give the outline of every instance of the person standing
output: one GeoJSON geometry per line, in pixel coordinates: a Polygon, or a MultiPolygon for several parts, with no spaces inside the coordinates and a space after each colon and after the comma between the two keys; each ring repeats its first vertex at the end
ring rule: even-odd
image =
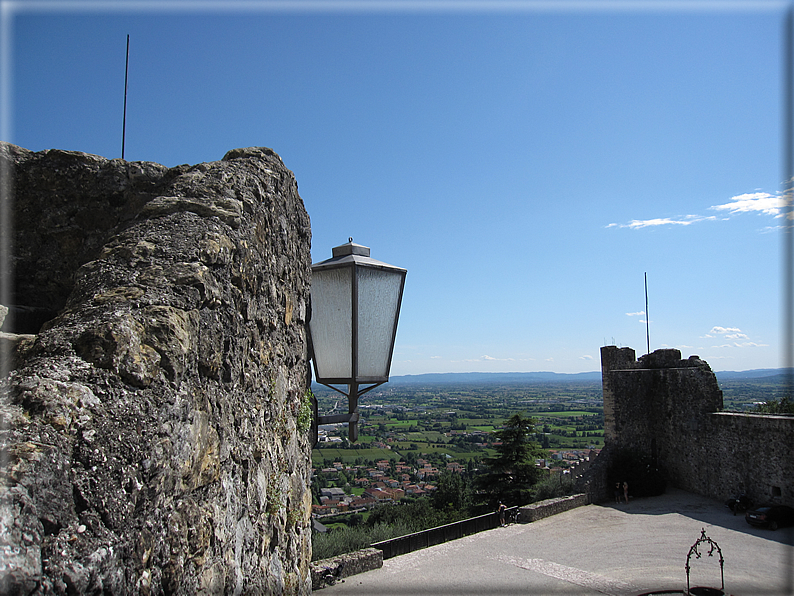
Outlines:
{"type": "Polygon", "coordinates": [[[629,501],[628,490],[628,485],[627,481],[624,481],[623,486],[623,490],[625,502],[627,505],[629,501]]]}
{"type": "Polygon", "coordinates": [[[500,500],[499,504],[498,511],[500,521],[500,525],[503,527],[506,525],[505,520],[505,516],[506,506],[500,500]]]}

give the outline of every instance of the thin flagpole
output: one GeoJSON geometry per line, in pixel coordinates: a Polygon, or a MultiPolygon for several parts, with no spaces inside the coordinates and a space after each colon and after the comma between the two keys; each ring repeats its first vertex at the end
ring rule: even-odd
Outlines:
{"type": "Polygon", "coordinates": [[[648,304],[648,295],[647,276],[647,272],[645,272],[645,303],[646,325],[647,354],[650,354],[649,327],[648,304]]]}
{"type": "Polygon", "coordinates": [[[126,118],[127,97],[128,79],[129,51],[130,37],[128,33],[127,38],[126,55],[125,74],[124,97],[123,120],[122,145],[121,158],[124,159],[125,153],[126,118]]]}
{"type": "Polygon", "coordinates": [[[784,301],[784,365],[787,370],[787,391],[792,391],[794,356],[794,230],[792,230],[794,209],[792,202],[794,191],[794,109],[794,55],[794,14],[789,6],[784,23],[784,57],[783,62],[784,112],[783,116],[784,128],[784,146],[783,151],[784,173],[784,221],[783,225],[784,301]]]}
{"type": "MultiPolygon", "coordinates": [[[[794,234],[792,216],[793,211],[792,196],[794,189],[794,103],[794,40],[794,17],[792,6],[788,6],[783,25],[783,71],[782,75],[783,87],[783,138],[783,163],[784,195],[783,247],[784,315],[784,356],[786,394],[791,397],[794,390],[794,329],[794,234]]],[[[791,593],[794,588],[794,570],[789,564],[786,578],[788,586],[786,592],[791,593]]]]}

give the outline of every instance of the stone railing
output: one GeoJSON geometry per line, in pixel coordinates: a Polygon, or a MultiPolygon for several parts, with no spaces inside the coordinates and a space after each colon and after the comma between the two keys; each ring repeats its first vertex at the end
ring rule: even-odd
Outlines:
{"type": "Polygon", "coordinates": [[[588,504],[587,494],[578,494],[569,496],[549,499],[525,506],[520,507],[519,523],[529,523],[535,521],[581,506],[588,504]]]}
{"type": "Polygon", "coordinates": [[[476,533],[498,527],[499,519],[497,513],[493,512],[484,515],[465,519],[402,536],[375,543],[371,545],[383,552],[383,558],[386,559],[460,538],[476,533]]]}
{"type": "Polygon", "coordinates": [[[381,568],[383,564],[383,552],[375,547],[365,549],[314,562],[310,566],[310,571],[312,586],[312,590],[320,589],[332,584],[325,578],[329,575],[333,577],[333,582],[340,581],[347,577],[361,573],[381,568]]]}
{"type": "MultiPolygon", "coordinates": [[[[318,561],[311,563],[312,590],[320,589],[331,583],[326,580],[327,575],[333,576],[335,582],[356,574],[383,567],[384,552],[387,558],[419,549],[484,530],[498,527],[498,516],[493,513],[416,533],[408,536],[376,543],[381,548],[370,548],[318,561]],[[470,526],[464,531],[462,523],[470,526]],[[399,547],[395,549],[392,543],[399,543],[399,547]],[[457,531],[450,531],[453,527],[457,531]]],[[[518,523],[530,523],[580,506],[587,505],[589,501],[585,493],[569,496],[549,499],[519,508],[520,512],[518,523]]]]}

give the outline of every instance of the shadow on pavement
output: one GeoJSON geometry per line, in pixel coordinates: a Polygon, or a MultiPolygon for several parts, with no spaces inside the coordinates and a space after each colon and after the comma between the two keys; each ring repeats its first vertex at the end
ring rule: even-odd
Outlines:
{"type": "Polygon", "coordinates": [[[598,506],[614,508],[627,514],[646,515],[656,515],[679,514],[699,521],[706,525],[717,526],[790,546],[794,545],[794,527],[782,528],[774,531],[752,526],[745,521],[744,514],[733,514],[723,503],[710,498],[690,493],[674,488],[668,488],[664,494],[656,497],[647,497],[635,499],[630,498],[629,503],[612,504],[604,503],[598,506]]]}

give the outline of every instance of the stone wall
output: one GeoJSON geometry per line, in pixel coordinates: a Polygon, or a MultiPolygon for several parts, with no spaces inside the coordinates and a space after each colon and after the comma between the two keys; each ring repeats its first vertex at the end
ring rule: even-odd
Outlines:
{"type": "Polygon", "coordinates": [[[310,557],[309,424],[303,407],[309,384],[306,331],[310,277],[310,224],[293,175],[270,149],[252,148],[229,151],[222,161],[172,168],[141,162],[131,163],[68,151],[31,152],[4,143],[0,156],[13,175],[4,177],[4,192],[13,198],[15,287],[2,340],[12,369],[4,379],[0,412],[3,463],[0,495],[0,592],[11,594],[306,594],[311,590],[310,557]]]}
{"type": "Polygon", "coordinates": [[[383,552],[376,548],[368,548],[311,563],[312,590],[318,590],[351,576],[381,568],[383,564],[383,552]]]}
{"type": "Polygon", "coordinates": [[[757,504],[767,502],[780,502],[794,507],[794,479],[791,474],[794,469],[794,417],[782,416],[720,412],[709,415],[705,434],[698,445],[699,474],[683,476],[681,486],[690,491],[725,499],[743,489],[757,504]]]}
{"type": "Polygon", "coordinates": [[[520,507],[519,523],[529,523],[588,504],[589,502],[586,494],[577,494],[568,496],[548,499],[525,506],[520,507]]]}
{"type": "Polygon", "coordinates": [[[593,467],[582,480],[588,482],[596,499],[609,498],[603,477],[611,454],[623,449],[647,455],[664,469],[671,484],[685,490],[723,500],[742,489],[757,503],[771,501],[794,505],[794,482],[790,473],[794,466],[794,417],[728,413],[722,412],[722,393],[710,366],[695,355],[683,361],[679,350],[658,350],[636,360],[632,348],[601,347],[605,427],[605,448],[593,467]]]}

